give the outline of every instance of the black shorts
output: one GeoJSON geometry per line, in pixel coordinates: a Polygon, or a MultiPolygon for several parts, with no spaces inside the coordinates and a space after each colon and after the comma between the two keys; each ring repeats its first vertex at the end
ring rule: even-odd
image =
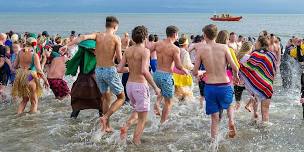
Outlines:
{"type": "Polygon", "coordinates": [[[204,95],[205,81],[199,81],[199,83],[200,95],[204,97],[206,95],[204,95]]]}
{"type": "Polygon", "coordinates": [[[241,86],[234,85],[236,86],[234,86],[235,100],[237,101],[241,101],[242,97],[242,94],[245,89],[245,87],[241,86]]]}

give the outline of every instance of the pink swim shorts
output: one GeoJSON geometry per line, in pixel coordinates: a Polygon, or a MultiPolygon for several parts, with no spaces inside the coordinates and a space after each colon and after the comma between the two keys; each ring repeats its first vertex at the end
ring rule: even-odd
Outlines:
{"type": "Polygon", "coordinates": [[[150,111],[150,94],[148,85],[144,83],[142,83],[128,82],[126,85],[127,94],[130,100],[131,104],[133,108],[136,112],[146,112],[150,111]]]}

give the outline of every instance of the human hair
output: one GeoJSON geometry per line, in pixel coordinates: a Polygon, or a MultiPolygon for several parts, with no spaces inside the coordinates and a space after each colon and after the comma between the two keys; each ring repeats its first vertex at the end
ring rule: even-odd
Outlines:
{"type": "Polygon", "coordinates": [[[202,37],[200,35],[196,35],[193,41],[193,43],[198,43],[202,41],[202,37]]]}
{"type": "Polygon", "coordinates": [[[253,44],[251,42],[247,41],[243,43],[241,47],[239,52],[237,54],[237,60],[241,60],[239,59],[243,58],[244,55],[250,53],[248,52],[252,51],[253,44]]]}
{"type": "Polygon", "coordinates": [[[236,35],[236,33],[234,32],[232,32],[228,35],[233,36],[231,35],[236,35]]]}
{"type": "Polygon", "coordinates": [[[158,42],[158,39],[159,41],[158,35],[154,35],[154,42],[158,42]]]}
{"type": "Polygon", "coordinates": [[[217,26],[213,24],[208,24],[210,25],[205,26],[202,30],[204,34],[205,34],[208,39],[213,40],[215,39],[218,33],[218,31],[217,26]]]}
{"type": "Polygon", "coordinates": [[[262,30],[264,31],[260,32],[260,36],[268,36],[268,32],[266,30],[262,30]]]}
{"type": "Polygon", "coordinates": [[[61,44],[62,40],[60,36],[56,37],[55,40],[56,44],[61,44]]]}
{"type": "Polygon", "coordinates": [[[117,24],[118,26],[119,22],[117,18],[113,16],[107,16],[106,19],[106,26],[105,24],[106,28],[114,28],[117,24]]]}
{"type": "Polygon", "coordinates": [[[269,38],[266,36],[259,36],[258,40],[256,41],[259,43],[259,47],[263,49],[268,49],[269,45],[269,38]]]}
{"type": "Polygon", "coordinates": [[[150,34],[148,38],[149,41],[152,42],[156,39],[155,38],[153,34],[150,34]]]}
{"type": "Polygon", "coordinates": [[[173,37],[174,35],[174,34],[178,33],[179,29],[175,26],[171,25],[172,26],[168,26],[166,29],[166,33],[167,37],[173,37]]]}
{"type": "Polygon", "coordinates": [[[194,39],[194,35],[191,35],[190,38],[192,41],[194,39]]]}
{"type": "Polygon", "coordinates": [[[148,31],[146,27],[142,25],[143,26],[138,26],[133,29],[132,32],[132,40],[137,44],[143,43],[144,42],[148,35],[148,31]]]}
{"type": "Polygon", "coordinates": [[[216,39],[216,43],[223,44],[227,44],[227,42],[229,39],[229,34],[227,30],[223,30],[219,32],[216,39]]]}

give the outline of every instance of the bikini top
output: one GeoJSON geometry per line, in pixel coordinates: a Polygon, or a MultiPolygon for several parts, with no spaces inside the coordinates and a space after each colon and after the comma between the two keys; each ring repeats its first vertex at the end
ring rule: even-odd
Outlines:
{"type": "MultiPolygon", "coordinates": [[[[28,69],[28,70],[35,71],[36,71],[36,68],[34,63],[34,59],[35,55],[34,57],[35,53],[32,52],[32,58],[30,66],[28,69]]],[[[20,54],[21,50],[18,54],[18,63],[20,60],[20,54]]]]}

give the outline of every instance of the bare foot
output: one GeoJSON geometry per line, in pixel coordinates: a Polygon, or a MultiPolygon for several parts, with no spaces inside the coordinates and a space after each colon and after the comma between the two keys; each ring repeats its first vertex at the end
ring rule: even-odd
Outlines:
{"type": "Polygon", "coordinates": [[[228,136],[230,138],[234,138],[236,135],[236,129],[235,125],[229,125],[229,129],[228,136]]]}
{"type": "Polygon", "coordinates": [[[101,130],[102,132],[106,132],[107,126],[107,121],[108,119],[103,116],[103,117],[100,118],[100,122],[102,129],[101,130]]]}
{"type": "Polygon", "coordinates": [[[253,108],[250,101],[246,104],[245,108],[248,112],[252,112],[253,110],[253,108]]]}
{"type": "Polygon", "coordinates": [[[120,130],[120,138],[121,140],[125,140],[127,137],[128,128],[125,126],[123,127],[121,127],[120,130]]]}
{"type": "Polygon", "coordinates": [[[104,130],[108,133],[111,133],[115,130],[111,127],[108,127],[104,130]]]}
{"type": "Polygon", "coordinates": [[[133,143],[136,145],[140,145],[142,143],[140,142],[142,141],[133,139],[133,143]]]}
{"type": "MultiPolygon", "coordinates": [[[[240,102],[236,102],[235,107],[234,106],[235,110],[239,110],[240,106],[241,106],[240,102]]],[[[246,108],[246,107],[245,106],[245,108],[246,108]]]]}
{"type": "Polygon", "coordinates": [[[155,104],[154,107],[154,113],[158,116],[160,116],[160,108],[158,104],[155,104]]]}

